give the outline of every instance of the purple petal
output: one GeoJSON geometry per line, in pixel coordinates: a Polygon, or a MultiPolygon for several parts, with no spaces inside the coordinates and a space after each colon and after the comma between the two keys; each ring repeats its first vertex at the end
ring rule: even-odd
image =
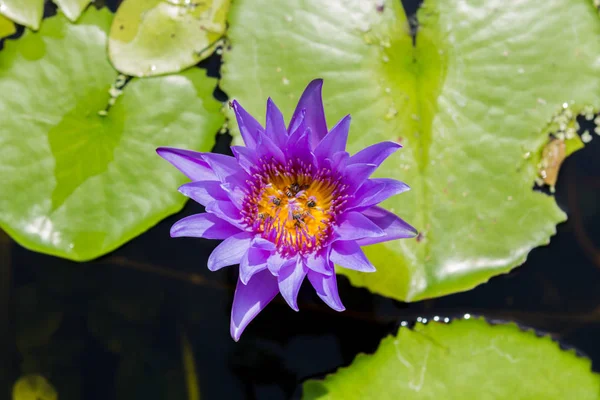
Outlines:
{"type": "Polygon", "coordinates": [[[207,213],[202,213],[189,216],[178,221],[171,227],[170,233],[171,237],[196,237],[208,239],[224,239],[236,234],[240,233],[240,229],[219,218],[215,215],[207,213]]]}
{"type": "Polygon", "coordinates": [[[397,194],[410,190],[409,186],[402,182],[393,179],[385,178],[368,179],[359,189],[356,196],[348,205],[348,209],[352,209],[356,208],[365,209],[369,208],[397,194]]]}
{"type": "Polygon", "coordinates": [[[306,128],[306,126],[304,122],[306,111],[305,109],[302,109],[293,121],[291,121],[288,129],[288,133],[290,136],[300,128],[303,132],[306,128]]]}
{"type": "Polygon", "coordinates": [[[375,268],[368,260],[358,244],[354,241],[337,241],[332,244],[332,251],[329,259],[342,267],[362,272],[374,272],[375,268]]]}
{"type": "Polygon", "coordinates": [[[296,263],[296,258],[285,258],[281,257],[279,253],[273,253],[267,261],[267,266],[270,271],[273,275],[278,276],[281,269],[286,268],[296,263]]]}
{"type": "Polygon", "coordinates": [[[240,213],[240,210],[231,202],[227,200],[223,201],[214,201],[209,203],[205,206],[205,210],[208,212],[216,215],[220,218],[230,223],[243,229],[245,225],[240,213]]]}
{"type": "Polygon", "coordinates": [[[344,171],[344,179],[346,184],[351,188],[358,189],[371,175],[377,168],[377,165],[373,164],[350,164],[344,171]]]}
{"type": "Polygon", "coordinates": [[[321,92],[322,92],[323,79],[314,79],[307,87],[300,98],[295,111],[290,121],[290,127],[294,126],[298,124],[297,120],[301,117],[304,109],[304,120],[307,127],[311,128],[311,141],[310,139],[311,148],[314,149],[327,133],[327,126],[324,111],[321,92]]]}
{"type": "Polygon", "coordinates": [[[161,147],[156,150],[159,155],[178,169],[189,178],[193,181],[199,181],[218,180],[208,163],[202,158],[205,153],[201,153],[187,150],[165,147],[161,147]]]}
{"type": "Polygon", "coordinates": [[[329,169],[333,171],[343,171],[347,167],[349,159],[349,154],[345,151],[341,151],[334,154],[326,160],[329,164],[329,169]]]}
{"type": "Polygon", "coordinates": [[[225,191],[227,195],[229,200],[240,210],[242,209],[244,204],[244,200],[246,196],[246,191],[241,187],[233,183],[222,183],[221,188],[225,191]]]}
{"type": "Polygon", "coordinates": [[[221,154],[211,153],[207,153],[203,155],[204,160],[208,163],[215,174],[222,183],[229,183],[237,186],[244,187],[246,186],[246,182],[250,177],[240,166],[235,157],[233,157],[221,154]]]}
{"type": "Polygon", "coordinates": [[[253,243],[250,248],[242,258],[240,262],[239,277],[243,284],[247,284],[253,275],[267,268],[266,262],[271,252],[256,247],[252,247],[253,243]]]}
{"type": "Polygon", "coordinates": [[[314,151],[314,153],[318,160],[323,160],[330,157],[334,154],[345,150],[351,119],[350,115],[346,115],[343,119],[338,122],[326,135],[317,146],[314,151]]]}
{"type": "Polygon", "coordinates": [[[364,215],[358,212],[351,212],[346,213],[341,216],[335,231],[339,236],[342,241],[362,239],[363,238],[373,238],[385,236],[385,232],[377,225],[364,215]]]}
{"type": "Polygon", "coordinates": [[[246,286],[239,279],[237,284],[232,307],[230,329],[231,335],[234,340],[238,341],[242,333],[247,326],[258,314],[278,293],[278,288],[277,279],[271,275],[269,271],[263,270],[252,277],[246,286]]]}
{"type": "Polygon", "coordinates": [[[287,130],[285,124],[284,117],[279,109],[272,100],[270,97],[267,102],[266,121],[266,125],[265,130],[267,135],[269,135],[273,140],[280,148],[284,148],[285,144],[287,141],[287,130]]]}
{"type": "Polygon", "coordinates": [[[328,305],[333,309],[337,311],[344,311],[345,308],[340,299],[337,287],[337,282],[336,275],[326,276],[313,271],[308,271],[308,278],[315,290],[318,296],[328,305]]]}
{"type": "Polygon", "coordinates": [[[210,255],[208,261],[208,270],[215,271],[224,267],[241,263],[242,258],[249,248],[252,235],[247,232],[241,232],[229,237],[219,244],[210,255]]]}
{"type": "Polygon", "coordinates": [[[288,147],[292,147],[296,143],[300,137],[306,133],[310,128],[306,124],[306,122],[304,118],[305,114],[305,110],[302,110],[298,118],[294,121],[295,125],[290,124],[288,137],[287,144],[288,147]]]}
{"type": "Polygon", "coordinates": [[[280,148],[270,136],[264,135],[259,136],[259,142],[257,148],[255,149],[257,153],[257,157],[259,158],[263,157],[268,159],[273,158],[281,163],[285,163],[285,157],[283,152],[280,148]]]}
{"type": "Polygon", "coordinates": [[[178,190],[183,194],[204,206],[216,200],[228,200],[229,198],[227,194],[223,189],[219,181],[201,181],[197,182],[193,182],[182,185],[178,190]]]}
{"type": "Polygon", "coordinates": [[[258,135],[264,132],[263,127],[235,100],[233,100],[232,104],[236,117],[241,135],[243,139],[246,146],[252,149],[256,147],[258,143],[258,135]]]}
{"type": "Polygon", "coordinates": [[[417,230],[413,227],[394,214],[380,207],[375,206],[361,212],[385,232],[385,236],[374,238],[367,238],[358,240],[357,243],[362,246],[398,239],[407,238],[414,238],[417,234],[417,230]]]}
{"type": "Polygon", "coordinates": [[[312,165],[317,165],[317,161],[313,153],[307,150],[309,147],[309,142],[311,134],[311,129],[307,129],[301,134],[293,134],[288,141],[286,145],[286,153],[287,159],[297,159],[307,164],[312,165]]]}
{"type": "Polygon", "coordinates": [[[334,267],[333,263],[329,260],[329,256],[328,251],[321,250],[317,253],[312,253],[307,257],[305,261],[305,265],[311,270],[327,276],[333,275],[334,271],[334,267]]]}
{"type": "Polygon", "coordinates": [[[297,257],[295,264],[287,266],[279,271],[278,279],[279,289],[282,296],[293,310],[299,311],[297,303],[297,296],[302,283],[307,274],[308,268],[305,266],[301,257],[297,257]]]}
{"type": "Polygon", "coordinates": [[[291,133],[286,144],[286,153],[292,150],[297,147],[299,142],[307,143],[307,147],[304,147],[304,149],[308,149],[308,137],[310,134],[310,129],[305,127],[303,125],[291,133]]]}
{"type": "Polygon", "coordinates": [[[394,142],[387,141],[385,142],[381,142],[368,147],[360,151],[354,155],[350,157],[350,164],[356,164],[358,163],[363,164],[374,164],[378,166],[388,157],[403,146],[399,144],[394,142]]]}
{"type": "Polygon", "coordinates": [[[232,146],[231,149],[239,165],[247,172],[252,174],[252,168],[258,164],[258,159],[256,151],[257,150],[242,146],[232,146]]]}
{"type": "Polygon", "coordinates": [[[274,251],[276,248],[275,244],[272,242],[267,240],[260,237],[256,237],[253,242],[253,247],[255,247],[261,249],[270,251],[274,251]]]}

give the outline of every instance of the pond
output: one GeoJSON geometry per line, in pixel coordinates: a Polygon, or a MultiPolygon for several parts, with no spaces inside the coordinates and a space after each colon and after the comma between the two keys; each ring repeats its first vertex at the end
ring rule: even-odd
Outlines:
{"type": "MultiPolygon", "coordinates": [[[[560,168],[555,192],[531,182],[532,190],[546,192],[568,216],[546,246],[533,248],[522,265],[468,291],[412,302],[402,302],[352,285],[346,276],[338,275],[338,288],[347,311],[337,312],[326,306],[306,282],[298,294],[299,313],[294,311],[279,296],[248,326],[239,342],[232,341],[229,331],[231,306],[238,276],[237,268],[224,268],[211,273],[206,267],[209,256],[220,241],[191,238],[170,239],[169,230],[178,219],[205,211],[201,205],[189,200],[183,209],[117,249],[94,260],[81,263],[26,250],[0,230],[0,324],[2,352],[1,382],[5,394],[21,375],[35,372],[50,380],[62,399],[192,399],[189,393],[198,390],[202,399],[301,399],[305,380],[322,377],[350,364],[361,353],[373,354],[386,336],[395,335],[401,326],[410,328],[418,324],[447,323],[481,316],[491,324],[512,321],[558,342],[563,349],[575,349],[579,356],[591,358],[593,371],[600,371],[600,186],[600,138],[596,137],[567,159],[560,168]]],[[[221,55],[216,53],[197,65],[210,76],[220,77],[221,55]]],[[[215,132],[216,142],[212,152],[231,155],[232,135],[215,132]]],[[[413,23],[420,2],[405,0],[404,7],[413,23]]],[[[579,116],[579,135],[594,129],[593,122],[579,116]]],[[[219,101],[227,101],[227,93],[216,87],[214,95],[219,101]]],[[[121,2],[106,0],[106,5],[114,12],[121,2]]],[[[56,7],[46,3],[46,15],[56,13],[56,7]]]]}

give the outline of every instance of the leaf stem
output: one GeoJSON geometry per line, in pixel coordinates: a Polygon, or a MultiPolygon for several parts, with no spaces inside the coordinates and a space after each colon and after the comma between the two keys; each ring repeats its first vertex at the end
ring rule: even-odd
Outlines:
{"type": "Polygon", "coordinates": [[[196,367],[192,347],[185,330],[182,326],[180,335],[181,347],[182,361],[188,396],[188,400],[200,400],[200,392],[197,378],[196,367]]]}

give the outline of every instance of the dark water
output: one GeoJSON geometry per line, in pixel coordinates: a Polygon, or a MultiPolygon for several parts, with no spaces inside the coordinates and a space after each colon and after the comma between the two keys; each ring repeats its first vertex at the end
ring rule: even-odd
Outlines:
{"type": "MultiPolygon", "coordinates": [[[[390,300],[350,286],[345,278],[339,277],[340,292],[348,311],[339,314],[327,308],[306,284],[299,294],[300,313],[293,312],[281,298],[276,298],[247,329],[238,344],[229,337],[229,315],[237,274],[235,267],[210,273],[205,267],[208,255],[218,242],[203,239],[169,239],[169,227],[180,218],[203,210],[191,201],[181,213],[166,220],[113,253],[91,263],[79,264],[25,250],[0,233],[0,278],[1,380],[7,394],[10,382],[23,373],[38,372],[49,378],[63,399],[186,399],[181,356],[182,337],[189,338],[195,361],[202,399],[286,399],[300,397],[300,383],[308,377],[319,376],[350,363],[359,352],[373,352],[383,337],[396,331],[401,321],[415,322],[417,317],[457,317],[468,313],[496,320],[512,320],[552,335],[565,347],[574,347],[593,360],[594,369],[600,371],[600,140],[597,136],[587,147],[566,160],[561,170],[555,195],[558,203],[569,215],[569,221],[558,226],[558,232],[548,246],[534,249],[523,266],[469,292],[410,304],[390,300]]],[[[215,56],[199,65],[217,75],[220,59],[215,56]]],[[[214,151],[227,152],[227,137],[221,137],[214,151]]],[[[406,8],[414,12],[417,2],[411,2],[406,8]]]]}

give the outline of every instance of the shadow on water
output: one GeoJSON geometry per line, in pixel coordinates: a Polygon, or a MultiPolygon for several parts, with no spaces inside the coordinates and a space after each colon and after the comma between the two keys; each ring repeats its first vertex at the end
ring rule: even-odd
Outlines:
{"type": "MultiPolygon", "coordinates": [[[[190,201],[178,215],[170,217],[116,251],[91,263],[79,264],[27,251],[0,234],[0,315],[2,358],[5,384],[24,372],[42,372],[57,387],[61,399],[186,399],[181,344],[182,335],[189,337],[203,399],[297,399],[301,393],[299,386],[307,377],[321,376],[351,362],[359,352],[374,352],[383,336],[394,333],[403,320],[412,325],[418,317],[459,317],[466,313],[482,315],[494,320],[512,320],[550,334],[566,346],[573,346],[590,357],[596,370],[600,370],[600,263],[600,141],[598,137],[562,164],[556,191],[557,202],[569,215],[569,222],[560,225],[549,246],[534,249],[524,265],[468,292],[410,304],[394,301],[351,286],[346,278],[339,277],[339,290],[348,310],[340,314],[327,308],[306,284],[299,293],[300,314],[293,311],[278,297],[248,328],[238,344],[229,337],[229,313],[237,276],[235,267],[211,273],[205,268],[208,256],[218,242],[198,239],[169,239],[169,228],[178,218],[203,211],[202,207],[190,201]]],[[[200,64],[217,76],[220,60],[216,55],[200,64]]],[[[230,137],[219,134],[215,151],[227,154],[230,137]]],[[[114,11],[118,2],[105,0],[114,11]]],[[[224,93],[215,94],[224,100],[224,93]]]]}

